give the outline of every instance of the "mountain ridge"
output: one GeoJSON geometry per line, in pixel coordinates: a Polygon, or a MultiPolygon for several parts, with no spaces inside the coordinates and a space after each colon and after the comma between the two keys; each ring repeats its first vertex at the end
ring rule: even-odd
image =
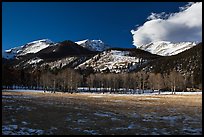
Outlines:
{"type": "MultiPolygon", "coordinates": [[[[167,41],[160,41],[156,42],[152,42],[148,44],[138,46],[135,48],[147,51],[153,54],[155,54],[163,56],[169,56],[178,54],[182,52],[195,46],[196,44],[196,42],[183,42],[175,43],[167,41]]],[[[16,47],[3,51],[2,50],[2,54],[3,58],[10,59],[18,58],[27,54],[34,53],[36,53],[50,46],[52,46],[59,45],[59,44],[54,42],[49,39],[40,39],[42,40],[38,40],[27,43],[21,46],[16,47]]],[[[96,51],[100,52],[104,51],[108,49],[114,49],[112,47],[100,40],[92,40],[86,39],[84,40],[73,43],[75,43],[91,51],[96,51]]]]}
{"type": "MultiPolygon", "coordinates": [[[[78,70],[84,70],[84,71],[88,68],[92,68],[93,72],[113,72],[117,73],[126,72],[136,71],[145,66],[151,64],[150,62],[156,62],[155,65],[159,62],[163,62],[167,58],[174,58],[171,56],[178,56],[182,53],[187,51],[196,46],[194,44],[184,42],[179,44],[183,45],[191,45],[183,51],[181,49],[178,54],[166,56],[157,55],[147,51],[140,48],[104,48],[104,43],[102,43],[101,51],[99,50],[91,50],[85,46],[80,45],[85,43],[90,40],[85,40],[77,42],[69,41],[71,40],[66,40],[61,42],[55,43],[48,39],[44,39],[42,40],[34,41],[26,44],[22,46],[15,48],[10,49],[12,50],[5,50],[8,52],[15,51],[17,55],[15,60],[12,64],[17,68],[37,68],[42,67],[47,65],[54,70],[55,66],[58,70],[62,67],[71,67],[78,70]],[[38,49],[33,51],[31,50],[25,54],[26,52],[21,49],[28,49],[33,47],[38,47],[38,49]],[[39,48],[39,43],[40,44],[46,44],[39,48]],[[34,44],[38,44],[37,46],[34,44]]],[[[171,42],[161,41],[156,44],[161,46],[159,48],[168,46],[166,45],[171,44],[171,42]]],[[[154,46],[153,42],[147,48],[154,46]]],[[[103,42],[100,40],[94,40],[100,43],[103,42]]],[[[162,67],[165,68],[165,66],[162,67]]]]}
{"type": "Polygon", "coordinates": [[[83,47],[88,49],[92,51],[103,51],[111,47],[109,47],[109,46],[102,41],[100,40],[91,40],[87,39],[85,40],[84,40],[76,42],[74,43],[78,43],[77,44],[82,46],[83,47]]]}
{"type": "Polygon", "coordinates": [[[159,55],[164,56],[169,56],[178,54],[182,52],[195,46],[196,44],[196,42],[179,42],[175,43],[168,41],[158,41],[156,42],[152,42],[148,44],[144,45],[137,46],[137,48],[150,52],[150,53],[159,55]]]}

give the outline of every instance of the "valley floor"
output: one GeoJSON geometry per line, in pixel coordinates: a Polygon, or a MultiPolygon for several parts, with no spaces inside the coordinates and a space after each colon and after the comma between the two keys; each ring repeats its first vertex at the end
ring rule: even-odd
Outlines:
{"type": "Polygon", "coordinates": [[[114,94],[78,93],[68,94],[70,93],[55,93],[57,94],[38,92],[22,92],[2,91],[2,135],[29,135],[36,134],[40,135],[43,134],[66,135],[72,134],[73,135],[83,134],[102,135],[114,134],[147,135],[180,135],[194,134],[202,135],[202,94],[187,94],[165,95],[118,95],[114,94]]]}

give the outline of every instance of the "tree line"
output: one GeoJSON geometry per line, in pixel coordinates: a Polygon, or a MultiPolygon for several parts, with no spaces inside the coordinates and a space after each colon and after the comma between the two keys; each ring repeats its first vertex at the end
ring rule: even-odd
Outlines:
{"type": "Polygon", "coordinates": [[[42,70],[37,69],[33,71],[25,70],[21,69],[21,70],[10,69],[5,67],[4,65],[2,74],[3,80],[2,82],[3,88],[13,88],[14,84],[17,87],[22,87],[30,89],[42,89],[45,91],[49,91],[56,92],[54,91],[71,92],[78,92],[77,87],[88,87],[89,91],[94,88],[99,92],[121,92],[125,93],[131,91],[138,91],[138,93],[143,93],[147,90],[151,90],[153,93],[156,89],[160,94],[160,91],[169,90],[173,93],[176,91],[183,91],[192,90],[196,88],[202,89],[202,83],[198,84],[200,85],[195,84],[195,77],[192,72],[183,74],[175,70],[173,70],[168,73],[157,73],[141,71],[137,72],[125,73],[93,73],[84,75],[76,70],[69,68],[64,69],[59,71],[51,71],[46,69],[42,70]]]}
{"type": "MultiPolygon", "coordinates": [[[[187,91],[188,89],[192,89],[192,91],[195,87],[194,84],[194,78],[192,74],[187,75],[187,74],[183,75],[179,72],[172,70],[171,72],[163,74],[159,73],[155,73],[142,71],[130,73],[115,74],[111,73],[105,74],[97,73],[99,74],[92,74],[87,77],[87,83],[89,88],[102,88],[104,91],[104,88],[109,91],[112,92],[119,92],[122,87],[123,89],[124,87],[123,92],[127,92],[131,89],[134,91],[138,90],[140,93],[144,93],[145,90],[152,90],[153,93],[156,89],[160,94],[160,91],[164,91],[164,90],[168,91],[172,91],[172,93],[175,93],[175,91],[187,91]]],[[[202,89],[202,84],[196,87],[202,89]]]]}

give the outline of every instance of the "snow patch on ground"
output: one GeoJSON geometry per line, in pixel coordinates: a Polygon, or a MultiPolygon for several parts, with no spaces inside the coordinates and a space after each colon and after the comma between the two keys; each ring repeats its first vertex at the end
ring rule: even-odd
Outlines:
{"type": "Polygon", "coordinates": [[[43,93],[45,91],[41,90],[34,90],[22,89],[18,89],[10,90],[4,89],[6,90],[2,90],[3,93],[4,91],[7,92],[36,92],[43,93]]]}
{"type": "MultiPolygon", "coordinates": [[[[184,95],[191,95],[202,94],[202,92],[175,92],[175,94],[184,95]]],[[[160,92],[161,95],[170,95],[173,93],[171,91],[168,91],[164,92],[160,92]]],[[[160,93],[145,93],[143,94],[150,95],[157,95],[160,93]]],[[[141,95],[143,95],[142,93],[141,95]]]]}
{"type": "Polygon", "coordinates": [[[28,125],[29,123],[25,121],[20,122],[24,125],[28,125]]]}
{"type": "Polygon", "coordinates": [[[201,135],[202,133],[202,128],[198,128],[194,129],[190,127],[185,127],[183,130],[184,133],[187,133],[193,135],[191,134],[197,135],[201,135]]]}
{"type": "Polygon", "coordinates": [[[127,128],[129,129],[133,129],[137,128],[137,125],[132,123],[130,125],[129,124],[127,128]]]}
{"type": "Polygon", "coordinates": [[[111,112],[95,112],[94,115],[101,117],[110,117],[115,116],[115,114],[111,112]]]}
{"type": "MultiPolygon", "coordinates": [[[[2,102],[10,102],[8,103],[16,102],[14,100],[10,100],[2,99],[2,102]]],[[[2,96],[2,98],[3,98],[3,97],[2,96]]]]}
{"type": "Polygon", "coordinates": [[[93,135],[99,135],[99,133],[97,131],[93,130],[83,130],[84,133],[87,133],[93,135]]]}
{"type": "Polygon", "coordinates": [[[18,125],[2,125],[2,135],[40,135],[44,134],[44,131],[40,129],[35,129],[24,127],[18,127],[18,125]]]}
{"type": "MultiPolygon", "coordinates": [[[[33,96],[31,96],[25,95],[27,96],[23,95],[25,96],[21,95],[17,95],[7,96],[9,95],[5,96],[3,94],[2,98],[4,98],[8,99],[9,97],[9,99],[18,98],[25,98],[25,99],[29,98],[33,98],[33,96]]],[[[13,101],[15,100],[11,100],[9,101],[13,101]]]]}
{"type": "Polygon", "coordinates": [[[131,115],[130,113],[131,117],[136,118],[140,118],[141,116],[137,113],[131,113],[131,115]]]}
{"type": "Polygon", "coordinates": [[[144,98],[144,100],[159,100],[161,98],[144,98]]]}
{"type": "Polygon", "coordinates": [[[120,102],[118,103],[122,102],[126,102],[123,100],[112,100],[112,102],[115,102],[117,103],[120,102]]]}
{"type": "MultiPolygon", "coordinates": [[[[89,88],[83,87],[85,88],[79,87],[77,90],[80,92],[75,94],[85,94],[90,95],[90,97],[100,98],[101,97],[108,96],[106,95],[113,96],[136,96],[153,95],[159,95],[159,93],[157,92],[152,92],[154,93],[149,92],[152,90],[145,90],[144,93],[138,94],[132,94],[129,92],[121,94],[122,93],[114,93],[116,94],[112,93],[111,94],[109,93],[103,93],[102,94],[103,90],[102,88],[91,88],[90,90],[95,92],[91,93],[90,91],[89,93],[89,88]]],[[[15,89],[11,90],[7,89],[3,89],[5,90],[2,90],[2,92],[31,92],[39,92],[44,93],[44,90],[37,90],[21,89],[15,89]]],[[[177,92],[174,94],[185,95],[191,95],[202,94],[202,91],[198,92],[177,92]]],[[[170,95],[173,93],[170,91],[166,91],[164,92],[160,92],[161,95],[170,95]]],[[[154,98],[146,98],[150,100],[152,100],[150,99],[155,100],[160,98],[152,97],[154,98]]],[[[59,94],[63,94],[65,93],[59,92],[57,93],[59,94]]],[[[105,90],[107,90],[106,87],[105,90]]],[[[48,93],[50,92],[45,92],[48,93]]],[[[137,93],[136,91],[135,93],[137,93]]]]}
{"type": "Polygon", "coordinates": [[[111,120],[114,121],[119,121],[122,120],[116,117],[112,117],[111,120]]]}
{"type": "Polygon", "coordinates": [[[86,124],[88,121],[85,119],[78,119],[77,122],[79,124],[86,124]]]}
{"type": "Polygon", "coordinates": [[[29,111],[33,110],[31,109],[37,109],[33,107],[31,108],[32,107],[22,106],[15,107],[13,106],[3,106],[2,105],[3,109],[9,110],[22,111],[26,111],[24,110],[29,111]]]}
{"type": "Polygon", "coordinates": [[[159,118],[160,120],[168,122],[170,125],[170,126],[174,126],[177,121],[178,120],[182,119],[182,116],[164,116],[159,118]]]}
{"type": "Polygon", "coordinates": [[[104,97],[105,96],[101,96],[97,95],[99,96],[90,96],[88,97],[100,98],[104,97]]]}

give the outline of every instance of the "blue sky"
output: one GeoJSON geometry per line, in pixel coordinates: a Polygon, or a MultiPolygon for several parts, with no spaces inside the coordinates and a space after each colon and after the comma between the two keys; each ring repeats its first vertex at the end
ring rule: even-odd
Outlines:
{"type": "Polygon", "coordinates": [[[47,38],[55,42],[66,40],[78,41],[86,39],[100,39],[113,47],[133,48],[133,36],[130,31],[136,28],[136,25],[141,25],[147,21],[147,17],[153,12],[158,13],[164,12],[168,14],[169,13],[178,12],[179,8],[187,4],[186,2],[3,2],[2,5],[2,48],[3,50],[22,45],[32,41],[47,38]]]}

